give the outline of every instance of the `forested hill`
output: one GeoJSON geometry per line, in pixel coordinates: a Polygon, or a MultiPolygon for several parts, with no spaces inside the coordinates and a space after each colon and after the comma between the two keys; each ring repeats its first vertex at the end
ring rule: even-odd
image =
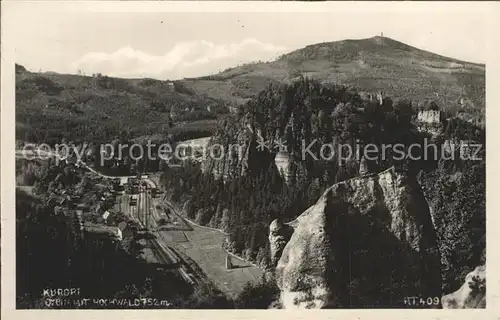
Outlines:
{"type": "Polygon", "coordinates": [[[347,40],[314,44],[284,55],[276,61],[265,63],[253,63],[229,69],[215,75],[193,79],[186,79],[180,82],[195,92],[205,94],[211,97],[238,102],[245,101],[266,88],[268,84],[292,80],[300,76],[306,76],[324,83],[333,83],[356,87],[358,91],[374,93],[381,91],[393,98],[404,98],[422,102],[429,98],[436,101],[442,108],[464,113],[464,117],[484,118],[485,99],[485,66],[481,64],[465,62],[418,49],[386,37],[376,37],[358,40],[347,40]]]}
{"type": "Polygon", "coordinates": [[[180,83],[150,79],[126,79],[114,78],[99,74],[95,74],[91,76],[60,74],[50,72],[38,73],[28,71],[22,66],[16,64],[16,139],[35,142],[56,143],[62,140],[108,141],[117,138],[135,138],[143,136],[157,136],[164,137],[168,134],[174,134],[186,139],[207,136],[213,132],[217,117],[228,110],[225,102],[194,93],[180,83]]]}
{"type": "Polygon", "coordinates": [[[166,81],[150,79],[120,79],[98,74],[89,76],[60,74],[47,72],[36,73],[16,64],[16,139],[21,140],[56,142],[64,138],[68,140],[111,140],[117,137],[133,138],[156,135],[162,137],[170,133],[187,139],[210,135],[215,129],[215,119],[247,101],[272,84],[295,81],[299,76],[306,76],[321,83],[338,84],[355,88],[361,95],[381,92],[386,96],[408,99],[423,104],[432,99],[444,110],[463,119],[484,123],[485,66],[445,57],[415,48],[386,37],[374,37],[360,40],[347,40],[315,44],[289,53],[270,63],[253,63],[231,68],[215,75],[176,81],[166,81]],[[172,110],[175,118],[171,120],[172,110]]]}
{"type": "Polygon", "coordinates": [[[417,145],[424,146],[430,135],[416,126],[416,107],[406,100],[394,101],[387,96],[381,104],[362,99],[356,91],[340,86],[326,85],[307,78],[302,78],[288,85],[270,86],[246,104],[241,115],[225,122],[217,131],[211,142],[226,145],[244,145],[246,151],[241,159],[228,152],[218,159],[208,159],[204,171],[198,165],[165,169],[162,181],[171,194],[171,200],[183,205],[186,215],[200,224],[224,229],[228,234],[228,249],[266,267],[270,265],[270,246],[267,236],[269,225],[274,219],[291,221],[317,201],[326,189],[334,184],[371,172],[375,173],[391,167],[409,176],[418,178],[432,212],[442,257],[443,290],[449,292],[461,283],[464,276],[484,259],[485,203],[484,180],[485,162],[445,158],[440,158],[446,140],[471,140],[484,144],[484,130],[468,122],[455,118],[440,123],[444,130],[433,140],[439,149],[411,150],[412,157],[407,157],[411,146],[417,145]],[[356,150],[355,144],[376,146],[377,158],[365,162],[364,167],[361,160],[353,154],[349,157],[337,146],[342,145],[351,146],[351,150],[356,150]],[[278,140],[284,141],[289,169],[280,173],[275,160],[278,140]],[[405,145],[403,157],[383,146],[405,145]],[[320,155],[324,144],[334,145],[333,151],[315,159],[314,155],[320,155]],[[259,136],[269,143],[271,151],[258,147],[259,136]],[[304,147],[317,140],[310,149],[311,153],[304,153],[304,147]],[[346,160],[339,159],[341,154],[346,160]]]}

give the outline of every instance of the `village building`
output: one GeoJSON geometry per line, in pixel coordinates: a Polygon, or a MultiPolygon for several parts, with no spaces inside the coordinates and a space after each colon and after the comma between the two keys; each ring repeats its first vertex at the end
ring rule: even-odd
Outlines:
{"type": "Polygon", "coordinates": [[[383,104],[383,96],[382,92],[378,92],[376,98],[377,96],[377,100],[380,106],[384,105],[383,104]]]}
{"type": "Polygon", "coordinates": [[[110,212],[106,210],[102,216],[102,218],[106,221],[110,215],[110,212]]]}
{"type": "Polygon", "coordinates": [[[127,184],[128,182],[128,177],[120,177],[120,185],[123,186],[127,184]]]}
{"type": "Polygon", "coordinates": [[[444,113],[438,110],[422,110],[417,113],[416,124],[417,128],[420,132],[424,132],[429,133],[432,137],[436,137],[443,133],[444,127],[443,123],[444,119],[444,113]]]}
{"type": "Polygon", "coordinates": [[[168,91],[170,92],[174,92],[175,90],[175,86],[173,82],[169,82],[167,83],[168,91]]]}
{"type": "Polygon", "coordinates": [[[122,231],[118,227],[114,226],[108,226],[95,223],[87,222],[83,223],[84,232],[86,236],[92,238],[92,240],[101,241],[109,240],[114,241],[122,241],[123,239],[122,231]]]}
{"type": "Polygon", "coordinates": [[[435,123],[440,123],[442,119],[442,112],[438,110],[423,110],[418,112],[417,116],[417,120],[426,123],[430,124],[435,123]]]}

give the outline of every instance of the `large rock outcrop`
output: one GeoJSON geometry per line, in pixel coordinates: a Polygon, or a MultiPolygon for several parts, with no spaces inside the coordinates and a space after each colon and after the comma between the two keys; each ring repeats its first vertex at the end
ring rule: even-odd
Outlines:
{"type": "Polygon", "coordinates": [[[305,308],[342,308],[365,307],[373,308],[404,307],[405,296],[441,297],[440,259],[428,206],[417,182],[391,168],[380,173],[367,175],[338,183],[327,189],[316,203],[288,225],[294,228],[294,232],[285,247],[276,267],[277,282],[281,290],[281,302],[284,308],[300,307],[305,308]]]}
{"type": "Polygon", "coordinates": [[[486,270],[485,266],[478,266],[466,276],[464,284],[456,291],[450,294],[443,296],[441,300],[443,308],[452,309],[477,308],[486,308],[486,270]]]}
{"type": "Polygon", "coordinates": [[[255,125],[247,116],[241,119],[237,122],[230,122],[222,125],[220,130],[216,132],[206,147],[213,152],[207,152],[206,158],[202,163],[201,169],[205,172],[211,172],[217,178],[221,177],[225,180],[246,175],[250,172],[257,172],[261,170],[267,170],[275,157],[275,153],[265,148],[261,149],[258,144],[260,140],[267,142],[269,146],[272,146],[271,132],[265,133],[261,126],[255,125]],[[222,154],[220,154],[222,148],[222,154]]]}

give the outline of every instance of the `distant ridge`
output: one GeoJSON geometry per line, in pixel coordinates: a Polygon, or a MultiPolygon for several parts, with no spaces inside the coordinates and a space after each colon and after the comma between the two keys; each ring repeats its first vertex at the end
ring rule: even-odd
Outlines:
{"type": "Polygon", "coordinates": [[[396,50],[424,55],[430,58],[439,59],[445,61],[475,65],[480,67],[484,67],[484,64],[469,62],[441,55],[417,48],[406,44],[388,37],[378,36],[364,39],[349,39],[331,42],[324,42],[311,45],[305,47],[291,52],[282,56],[281,59],[289,59],[302,54],[310,50],[314,50],[319,47],[324,49],[329,48],[333,51],[340,51],[345,52],[352,51],[357,52],[361,51],[366,52],[387,52],[387,50],[396,50]]]}
{"type": "Polygon", "coordinates": [[[361,94],[382,92],[386,96],[411,100],[418,103],[433,100],[441,108],[469,120],[484,122],[485,99],[485,66],[440,55],[416,48],[387,37],[376,36],[368,39],[352,39],[314,44],[288,53],[271,62],[252,63],[231,68],[214,75],[173,81],[166,81],[150,79],[124,79],[102,76],[71,75],[52,72],[31,72],[21,65],[16,64],[16,112],[17,136],[28,138],[34,132],[43,136],[48,132],[55,136],[62,130],[71,127],[76,132],[75,137],[103,137],[115,132],[128,131],[134,136],[149,136],[167,132],[189,138],[205,137],[214,131],[218,113],[226,112],[237,104],[243,104],[271,84],[287,83],[299,77],[309,77],[323,83],[339,84],[356,88],[361,94]],[[179,122],[185,122],[185,128],[170,128],[170,111],[173,107],[181,112],[179,122]],[[98,132],[95,128],[104,122],[111,128],[109,132],[98,132]]]}
{"type": "Polygon", "coordinates": [[[392,97],[423,101],[427,99],[435,100],[441,106],[456,104],[463,98],[471,102],[474,108],[484,109],[485,83],[485,65],[447,57],[417,48],[387,37],[376,36],[364,39],[351,39],[313,44],[283,55],[274,61],[265,63],[253,63],[229,69],[214,75],[180,81],[195,92],[216,98],[237,102],[243,102],[272,83],[287,81],[302,76],[310,77],[326,83],[335,83],[355,87],[361,91],[374,92],[383,91],[392,97]]]}

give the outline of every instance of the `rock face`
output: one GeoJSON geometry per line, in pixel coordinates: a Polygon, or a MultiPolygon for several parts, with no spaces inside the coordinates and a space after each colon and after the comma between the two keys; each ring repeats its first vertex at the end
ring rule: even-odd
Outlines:
{"type": "Polygon", "coordinates": [[[443,308],[452,309],[477,308],[486,308],[486,270],[485,266],[478,266],[466,276],[465,281],[461,288],[450,294],[443,296],[441,300],[443,308]]]}
{"type": "Polygon", "coordinates": [[[207,145],[207,148],[212,148],[214,154],[208,152],[205,159],[202,164],[202,170],[205,172],[211,172],[217,178],[221,177],[225,180],[231,177],[236,177],[245,174],[248,168],[248,161],[252,150],[251,146],[255,143],[256,137],[253,127],[245,125],[245,121],[241,119],[240,123],[226,124],[225,130],[216,133],[207,145]],[[223,145],[223,151],[215,147],[215,145],[223,145]]]}
{"type": "Polygon", "coordinates": [[[253,171],[260,170],[263,168],[267,169],[274,158],[274,154],[267,150],[259,150],[258,145],[260,138],[267,142],[268,138],[262,136],[262,129],[258,127],[252,126],[251,121],[247,119],[240,119],[239,123],[226,124],[225,130],[221,130],[215,134],[205,148],[211,148],[214,154],[208,152],[206,158],[202,163],[202,170],[205,172],[211,172],[217,178],[221,177],[225,180],[245,175],[253,171]]]}
{"type": "Polygon", "coordinates": [[[316,203],[288,225],[294,228],[293,234],[285,247],[276,267],[277,282],[281,290],[281,302],[284,308],[343,308],[366,307],[373,308],[404,307],[404,297],[411,296],[437,297],[441,295],[440,259],[428,205],[417,182],[392,168],[377,174],[371,174],[338,183],[327,189],[316,203]]]}

